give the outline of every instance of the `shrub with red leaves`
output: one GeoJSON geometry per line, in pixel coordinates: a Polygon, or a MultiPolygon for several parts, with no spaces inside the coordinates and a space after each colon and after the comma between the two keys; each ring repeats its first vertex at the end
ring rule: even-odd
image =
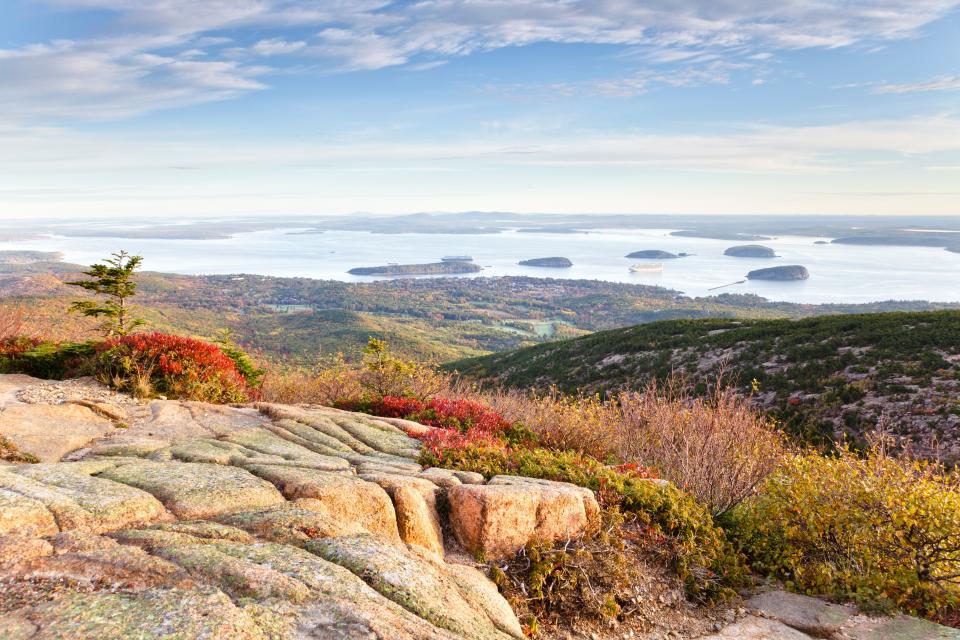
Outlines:
{"type": "Polygon", "coordinates": [[[154,332],[134,334],[108,340],[98,346],[97,373],[103,380],[117,387],[143,397],[162,395],[172,398],[213,402],[242,402],[249,398],[250,390],[235,364],[218,346],[198,339],[154,332]]]}
{"type": "Polygon", "coordinates": [[[41,344],[41,340],[37,338],[24,336],[12,336],[0,340],[0,357],[5,357],[16,356],[36,347],[41,344]]]}

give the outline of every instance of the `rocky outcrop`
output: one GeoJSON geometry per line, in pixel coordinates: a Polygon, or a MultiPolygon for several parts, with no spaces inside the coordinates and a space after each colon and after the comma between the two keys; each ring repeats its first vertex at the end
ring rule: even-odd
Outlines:
{"type": "MultiPolygon", "coordinates": [[[[84,383],[61,387],[22,377],[0,377],[0,408],[16,407],[33,427],[30,437],[71,426],[49,423],[50,408],[85,401],[106,402],[123,410],[127,428],[113,426],[65,454],[66,461],[0,467],[0,638],[30,639],[225,638],[235,639],[518,640],[524,636],[518,619],[492,582],[476,567],[471,554],[505,558],[532,540],[557,541],[579,536],[596,522],[599,510],[592,492],[574,485],[502,475],[487,482],[479,474],[420,466],[416,460],[420,444],[407,434],[424,434],[430,427],[312,406],[263,405],[231,407],[161,401],[142,404],[104,396],[104,389],[84,383]]],[[[867,618],[847,608],[774,592],[749,601],[750,614],[719,630],[714,640],[741,638],[802,640],[811,636],[868,640],[884,638],[947,639],[952,630],[908,618],[867,618]]]]}
{"type": "Polygon", "coordinates": [[[23,378],[0,378],[0,400],[25,428],[12,434],[21,446],[48,439],[52,428],[72,430],[71,420],[104,422],[43,454],[62,461],[0,467],[0,615],[0,637],[143,638],[154,637],[455,639],[500,640],[523,637],[517,617],[486,576],[471,565],[451,530],[448,511],[469,512],[457,490],[481,491],[484,507],[478,543],[506,554],[533,538],[578,536],[595,512],[595,501],[587,489],[499,477],[487,484],[481,475],[418,465],[419,441],[407,434],[426,434],[431,427],[313,406],[260,405],[229,407],[167,401],[140,403],[102,397],[107,391],[91,382],[66,388],[23,378]],[[498,528],[505,505],[493,495],[509,494],[514,505],[530,509],[520,535],[498,528]],[[104,401],[123,410],[123,429],[87,405],[104,401]]]}
{"type": "Polygon", "coordinates": [[[531,541],[552,542],[582,534],[599,516],[599,507],[591,491],[571,484],[507,476],[496,476],[487,485],[462,485],[448,490],[451,526],[458,541],[470,552],[479,553],[490,559],[502,558],[511,555],[531,541]]]}

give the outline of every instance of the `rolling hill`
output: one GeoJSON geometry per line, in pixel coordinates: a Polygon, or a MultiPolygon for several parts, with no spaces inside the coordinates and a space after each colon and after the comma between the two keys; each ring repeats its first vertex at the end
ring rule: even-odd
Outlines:
{"type": "Polygon", "coordinates": [[[756,320],[710,319],[672,320],[594,333],[577,339],[538,345],[510,352],[456,361],[446,366],[469,377],[512,387],[557,387],[567,392],[601,393],[642,387],[651,377],[662,379],[675,371],[684,373],[692,382],[702,386],[713,381],[721,370],[753,397],[756,404],[782,421],[786,429],[808,441],[823,443],[848,436],[855,442],[879,424],[908,439],[924,454],[952,463],[960,459],[960,311],[859,314],[815,317],[798,320],[756,320]]]}

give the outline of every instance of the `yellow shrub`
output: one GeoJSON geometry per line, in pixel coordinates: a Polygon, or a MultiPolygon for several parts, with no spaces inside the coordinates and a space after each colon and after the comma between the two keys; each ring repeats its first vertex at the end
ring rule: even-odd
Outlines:
{"type": "Polygon", "coordinates": [[[761,492],[732,512],[727,528],[758,571],[779,575],[797,590],[857,601],[881,609],[896,607],[911,613],[933,615],[957,606],[960,596],[960,483],[956,474],[948,474],[932,463],[895,458],[876,448],[863,457],[845,449],[832,458],[810,453],[790,457],[784,466],[767,480],[761,492]]]}

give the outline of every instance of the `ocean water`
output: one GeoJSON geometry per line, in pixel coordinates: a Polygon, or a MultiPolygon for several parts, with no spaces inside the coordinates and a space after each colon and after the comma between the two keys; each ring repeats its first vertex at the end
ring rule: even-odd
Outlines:
{"type": "Polygon", "coordinates": [[[448,254],[470,254],[484,271],[463,277],[515,275],[611,281],[663,286],[695,297],[720,293],[753,293],[772,300],[807,303],[860,302],[891,300],[960,301],[960,255],[940,248],[815,244],[817,238],[788,236],[758,243],[771,247],[781,256],[773,259],[732,258],[722,254],[734,241],[670,236],[670,229],[604,230],[581,234],[519,233],[514,231],[485,235],[385,234],[334,230],[319,234],[295,234],[291,228],[238,234],[226,240],[153,240],[113,238],[83,238],[52,236],[44,239],[1,243],[1,249],[31,249],[63,252],[68,262],[89,264],[120,248],[144,256],[144,269],[185,274],[217,274],[242,273],[366,282],[372,278],[348,275],[346,270],[361,266],[433,262],[448,254]],[[748,281],[713,291],[709,289],[742,280],[749,270],[787,264],[805,265],[811,273],[810,280],[791,282],[748,281]],[[685,258],[663,261],[663,273],[629,273],[629,265],[644,261],[625,258],[627,252],[650,249],[696,254],[685,258]],[[567,269],[523,267],[516,263],[522,259],[565,255],[575,264],[567,269]]]}

